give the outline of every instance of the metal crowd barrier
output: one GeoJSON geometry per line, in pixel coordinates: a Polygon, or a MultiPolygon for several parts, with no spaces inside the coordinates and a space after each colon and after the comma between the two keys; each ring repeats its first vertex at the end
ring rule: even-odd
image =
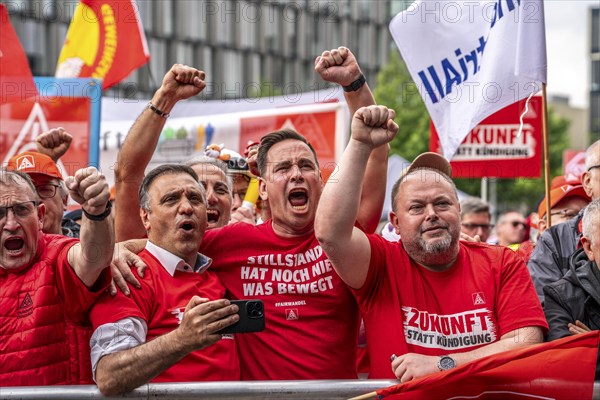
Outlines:
{"type": "MultiPolygon", "coordinates": [[[[348,399],[399,383],[393,380],[309,380],[307,381],[265,381],[178,383],[148,384],[144,385],[130,393],[116,398],[125,399],[171,399],[175,400],[192,399],[242,400],[247,399],[348,399]]],[[[15,400],[62,399],[60,400],[100,399],[104,398],[94,385],[80,385],[76,386],[20,387],[0,387],[0,400],[15,400]]],[[[600,400],[600,380],[594,383],[593,400],[600,400]]]]}

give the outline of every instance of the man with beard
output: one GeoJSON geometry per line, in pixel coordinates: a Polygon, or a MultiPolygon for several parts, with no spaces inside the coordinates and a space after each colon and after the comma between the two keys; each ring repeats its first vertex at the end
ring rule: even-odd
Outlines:
{"type": "Polygon", "coordinates": [[[363,182],[365,167],[372,150],[391,141],[399,128],[392,120],[393,112],[384,107],[371,107],[357,110],[352,123],[352,137],[339,164],[338,184],[325,186],[315,221],[315,234],[338,274],[353,291],[364,319],[371,370],[369,378],[398,378],[403,382],[461,365],[478,358],[542,341],[547,324],[525,265],[509,248],[460,241],[460,208],[449,162],[435,153],[426,153],[418,156],[393,187],[391,221],[402,238],[398,243],[389,242],[377,235],[367,235],[354,226],[359,204],[358,199],[350,194],[359,191],[363,182]]]}

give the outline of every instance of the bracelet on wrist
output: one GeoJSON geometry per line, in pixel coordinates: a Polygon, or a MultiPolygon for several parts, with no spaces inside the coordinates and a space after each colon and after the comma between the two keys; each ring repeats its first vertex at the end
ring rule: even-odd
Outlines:
{"type": "Polygon", "coordinates": [[[84,209],[82,208],[83,213],[86,217],[88,219],[94,221],[102,221],[104,220],[111,214],[112,204],[109,200],[108,202],[105,209],[102,213],[98,215],[94,215],[90,214],[84,209]]]}
{"type": "Polygon", "coordinates": [[[358,79],[357,79],[349,85],[347,86],[342,86],[342,87],[345,92],[351,92],[356,91],[362,87],[366,82],[366,80],[365,76],[361,73],[361,74],[358,79]]]}
{"type": "Polygon", "coordinates": [[[147,107],[149,109],[155,113],[156,114],[166,119],[170,116],[170,113],[167,113],[161,110],[156,107],[150,102],[148,102],[147,107]]]}

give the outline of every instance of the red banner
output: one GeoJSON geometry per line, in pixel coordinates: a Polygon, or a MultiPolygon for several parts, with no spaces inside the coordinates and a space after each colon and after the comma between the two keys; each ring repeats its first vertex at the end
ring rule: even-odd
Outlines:
{"type": "Polygon", "coordinates": [[[0,159],[3,165],[7,163],[9,158],[24,151],[31,150],[36,150],[35,140],[38,135],[51,128],[62,127],[74,137],[69,150],[59,161],[59,166],[64,176],[72,175],[79,168],[89,165],[90,130],[90,112],[91,102],[89,98],[71,97],[62,97],[52,98],[42,97],[39,103],[29,101],[7,104],[0,107],[0,117],[2,121],[0,125],[0,159]]]}
{"type": "Polygon", "coordinates": [[[5,4],[0,4],[0,105],[12,101],[19,101],[31,97],[36,97],[38,92],[35,86],[34,82],[27,58],[19,40],[11,24],[5,4]]]}
{"type": "Polygon", "coordinates": [[[563,153],[563,175],[573,175],[580,178],[584,171],[585,173],[585,164],[586,152],[578,150],[565,150],[563,153]]]}
{"type": "Polygon", "coordinates": [[[377,391],[377,394],[387,399],[409,400],[414,399],[516,399],[546,399],[563,400],[592,398],[600,332],[594,331],[589,333],[571,336],[558,340],[498,354],[473,361],[451,370],[435,374],[377,391]]]}
{"type": "Polygon", "coordinates": [[[56,77],[63,78],[89,77],[103,80],[103,89],[109,88],[124,79],[133,71],[147,62],[150,58],[144,32],[134,0],[81,0],[75,10],[63,48],[60,54],[56,71],[56,77]]]}
{"type": "Polygon", "coordinates": [[[318,113],[288,114],[266,116],[250,118],[241,118],[240,123],[240,137],[239,148],[244,149],[248,141],[259,141],[261,137],[270,132],[286,128],[290,128],[302,133],[314,148],[317,154],[321,170],[324,180],[327,180],[335,168],[335,164],[336,110],[318,113]]]}
{"type": "MultiPolygon", "coordinates": [[[[542,99],[538,95],[529,100],[528,109],[523,118],[523,126],[520,134],[520,118],[525,110],[525,100],[514,103],[488,117],[472,130],[461,144],[451,161],[453,177],[458,178],[479,178],[483,177],[516,178],[522,177],[537,178],[541,177],[542,151],[542,99]]],[[[430,151],[443,154],[440,143],[435,127],[431,123],[430,151]]]]}

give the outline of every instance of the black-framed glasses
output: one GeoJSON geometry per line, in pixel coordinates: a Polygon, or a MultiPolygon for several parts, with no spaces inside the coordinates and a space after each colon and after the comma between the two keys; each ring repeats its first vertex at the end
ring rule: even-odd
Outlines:
{"type": "Polygon", "coordinates": [[[40,197],[40,198],[45,199],[51,198],[55,196],[57,188],[61,185],[48,183],[49,184],[45,184],[37,186],[36,187],[37,192],[40,197]]]}
{"type": "Polygon", "coordinates": [[[600,168],[600,164],[595,165],[591,166],[587,169],[587,172],[591,171],[593,169],[600,168]]]}
{"type": "Polygon", "coordinates": [[[248,164],[246,159],[237,157],[236,157],[228,159],[227,161],[227,165],[228,169],[233,170],[249,170],[248,164]]]}
{"type": "Polygon", "coordinates": [[[7,207],[0,207],[0,220],[5,220],[8,214],[8,210],[11,209],[14,215],[19,218],[23,218],[28,216],[32,214],[35,210],[38,205],[38,201],[26,201],[28,202],[17,203],[7,207]]]}
{"type": "Polygon", "coordinates": [[[484,231],[487,231],[493,228],[495,226],[492,224],[483,224],[465,223],[460,224],[466,229],[469,230],[475,230],[480,228],[484,231]]]}

